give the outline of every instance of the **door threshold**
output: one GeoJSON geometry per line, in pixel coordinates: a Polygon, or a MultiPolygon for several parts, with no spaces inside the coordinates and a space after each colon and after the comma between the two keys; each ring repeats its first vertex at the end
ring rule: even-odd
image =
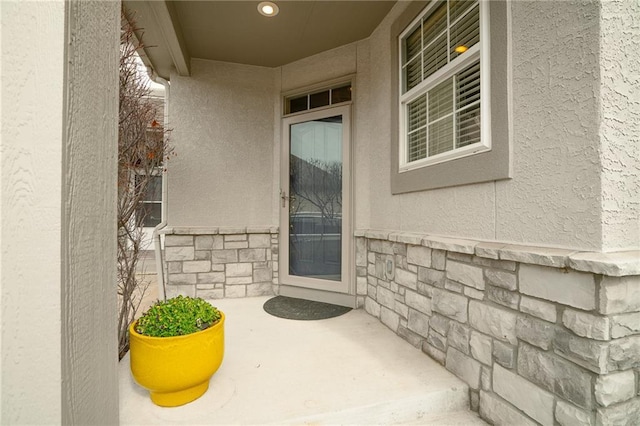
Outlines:
{"type": "Polygon", "coordinates": [[[314,289],[304,288],[281,284],[279,286],[279,295],[295,298],[303,299],[333,304],[352,308],[356,309],[356,295],[337,293],[314,289]]]}

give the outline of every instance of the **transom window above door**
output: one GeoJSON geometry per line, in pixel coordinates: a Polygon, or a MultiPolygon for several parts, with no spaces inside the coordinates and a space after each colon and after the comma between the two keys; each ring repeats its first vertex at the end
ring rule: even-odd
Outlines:
{"type": "Polygon", "coordinates": [[[340,84],[331,87],[296,95],[286,96],[284,100],[284,115],[288,115],[320,108],[330,106],[341,104],[352,100],[352,84],[349,82],[340,84]]]}
{"type": "Polygon", "coordinates": [[[400,113],[399,172],[406,171],[490,150],[489,125],[483,125],[483,121],[489,116],[489,94],[488,27],[484,2],[476,0],[443,0],[432,2],[399,36],[400,113]]]}

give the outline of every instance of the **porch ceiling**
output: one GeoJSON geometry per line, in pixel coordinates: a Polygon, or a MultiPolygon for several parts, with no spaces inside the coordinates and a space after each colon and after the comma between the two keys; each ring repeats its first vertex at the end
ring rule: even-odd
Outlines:
{"type": "Polygon", "coordinates": [[[257,10],[258,1],[185,1],[134,1],[124,0],[125,9],[134,13],[145,46],[145,60],[162,78],[168,78],[173,67],[181,75],[188,75],[190,57],[270,67],[280,66],[318,53],[368,37],[393,6],[396,1],[303,1],[275,0],[280,10],[277,16],[269,18],[260,15],[257,10]]]}

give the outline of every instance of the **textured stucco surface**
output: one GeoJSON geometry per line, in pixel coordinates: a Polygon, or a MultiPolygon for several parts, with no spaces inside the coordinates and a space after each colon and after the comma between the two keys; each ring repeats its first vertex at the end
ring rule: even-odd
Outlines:
{"type": "Polygon", "coordinates": [[[173,226],[259,226],[277,223],[277,219],[271,217],[273,203],[277,203],[277,189],[273,189],[274,157],[274,110],[277,97],[275,82],[275,69],[202,60],[192,60],[192,77],[180,77],[174,74],[171,79],[172,89],[169,109],[171,140],[177,154],[168,164],[168,223],[173,226]]]}
{"type": "Polygon", "coordinates": [[[368,182],[370,173],[369,162],[357,160],[362,158],[366,158],[371,154],[366,142],[372,139],[372,130],[366,121],[367,111],[366,106],[370,104],[372,87],[371,85],[370,43],[368,39],[358,42],[357,47],[357,56],[356,60],[357,78],[354,88],[355,101],[352,113],[352,138],[353,168],[352,173],[355,191],[353,191],[353,220],[357,227],[369,228],[369,210],[360,206],[369,206],[371,202],[371,193],[369,185],[357,185],[358,182],[368,182]]]}
{"type": "MultiPolygon", "coordinates": [[[[386,114],[391,83],[388,78],[389,60],[389,27],[383,23],[371,37],[372,86],[376,88],[369,118],[375,138],[368,143],[373,146],[369,158],[371,194],[370,225],[378,228],[433,233],[483,239],[595,249],[600,247],[599,184],[597,121],[598,18],[596,5],[583,6],[579,14],[574,13],[577,5],[564,2],[512,2],[513,51],[512,64],[513,81],[513,179],[494,183],[478,184],[393,196],[389,193],[387,146],[390,135],[390,120],[395,119],[386,114]]],[[[404,6],[399,3],[392,13],[404,6]]]]}
{"type": "Polygon", "coordinates": [[[0,245],[1,251],[2,381],[1,424],[117,424],[118,406],[115,268],[115,218],[117,126],[117,83],[119,4],[115,2],[2,2],[2,77],[1,222],[0,245]]]}
{"type": "Polygon", "coordinates": [[[600,175],[598,144],[598,4],[594,2],[512,2],[513,126],[513,157],[514,179],[496,184],[496,240],[546,244],[599,250],[601,243],[600,203],[599,199],[600,175]]]}
{"type": "Polygon", "coordinates": [[[601,251],[637,248],[640,243],[638,140],[638,48],[638,4],[633,2],[560,1],[550,2],[507,2],[509,42],[508,79],[510,128],[512,179],[395,195],[391,195],[389,151],[394,119],[391,112],[391,33],[393,24],[407,7],[407,2],[398,2],[368,39],[310,57],[271,71],[236,65],[193,61],[197,71],[191,79],[175,78],[174,86],[182,99],[171,106],[178,159],[170,177],[170,225],[252,225],[261,214],[277,224],[280,138],[279,93],[355,73],[352,136],[355,228],[390,229],[523,244],[601,251]],[[240,211],[233,207],[241,184],[238,179],[249,182],[270,172],[262,187],[252,185],[240,211]],[[257,125],[249,128],[236,125],[247,119],[237,109],[249,112],[257,125]],[[256,159],[261,155],[274,157],[273,170],[256,159]],[[236,172],[244,168],[252,173],[227,176],[225,166],[236,172]],[[227,183],[208,192],[206,185],[215,185],[223,175],[227,183]],[[270,201],[263,198],[267,181],[272,183],[270,201]],[[273,147],[267,147],[265,131],[273,135],[273,147]],[[276,118],[270,125],[266,115],[276,118]],[[216,212],[214,205],[226,207],[216,212]]]}
{"type": "Polygon", "coordinates": [[[492,239],[494,234],[494,183],[394,196],[391,195],[389,176],[389,141],[391,137],[391,119],[390,110],[391,82],[389,78],[390,62],[390,26],[406,5],[398,4],[369,39],[287,65],[282,70],[282,89],[304,86],[355,73],[352,131],[352,140],[354,188],[354,216],[356,228],[371,227],[453,235],[472,235],[479,238],[492,239]]]}
{"type": "Polygon", "coordinates": [[[640,1],[605,1],[601,3],[600,20],[600,32],[601,118],[600,129],[602,176],[602,202],[603,250],[610,250],[640,247],[640,35],[640,1]]]}
{"type": "Polygon", "coordinates": [[[351,74],[356,73],[356,59],[357,43],[352,43],[347,45],[303,59],[281,67],[282,90],[285,92],[289,90],[296,89],[351,74]]]}
{"type": "MultiPolygon", "coordinates": [[[[356,194],[362,189],[369,193],[370,207],[359,204],[355,208],[368,210],[368,226],[385,229],[393,229],[415,232],[429,232],[447,235],[472,236],[479,238],[493,238],[494,228],[493,183],[442,189],[391,196],[390,179],[389,142],[391,138],[391,120],[396,119],[390,115],[391,84],[396,84],[390,80],[391,59],[390,50],[390,37],[391,25],[407,5],[399,2],[369,39],[370,47],[370,94],[366,104],[358,106],[367,112],[362,114],[371,135],[370,139],[358,139],[356,143],[365,147],[366,156],[356,157],[356,168],[368,169],[368,179],[356,182],[356,194]]],[[[358,213],[358,219],[363,220],[363,214],[358,213]]],[[[360,221],[356,226],[362,226],[360,221]]]]}

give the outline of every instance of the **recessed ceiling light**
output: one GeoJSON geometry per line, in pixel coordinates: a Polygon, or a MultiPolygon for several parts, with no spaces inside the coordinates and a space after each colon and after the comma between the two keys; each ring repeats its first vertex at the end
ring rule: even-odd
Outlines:
{"type": "Polygon", "coordinates": [[[262,2],[258,5],[258,9],[259,13],[263,15],[268,17],[272,17],[278,14],[279,12],[279,8],[275,3],[268,1],[264,1],[266,2],[262,2]]]}

